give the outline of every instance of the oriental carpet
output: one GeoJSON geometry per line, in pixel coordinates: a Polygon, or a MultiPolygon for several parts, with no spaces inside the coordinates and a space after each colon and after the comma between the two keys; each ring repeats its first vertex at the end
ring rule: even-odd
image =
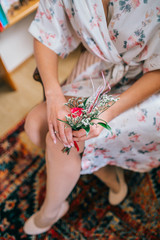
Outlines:
{"type": "Polygon", "coordinates": [[[108,202],[108,188],[102,182],[92,175],[81,176],[76,186],[70,195],[68,199],[70,203],[70,211],[60,220],[46,233],[35,237],[25,235],[23,231],[23,226],[26,219],[36,211],[41,205],[43,201],[45,193],[45,180],[46,176],[44,155],[43,151],[38,148],[31,143],[24,132],[24,120],[9,133],[0,142],[0,210],[1,214],[0,223],[0,240],[17,240],[21,239],[28,240],[32,239],[41,240],[104,240],[160,240],[160,168],[154,169],[149,173],[137,173],[126,171],[126,177],[129,187],[129,193],[127,198],[119,206],[111,206],[108,202]]]}

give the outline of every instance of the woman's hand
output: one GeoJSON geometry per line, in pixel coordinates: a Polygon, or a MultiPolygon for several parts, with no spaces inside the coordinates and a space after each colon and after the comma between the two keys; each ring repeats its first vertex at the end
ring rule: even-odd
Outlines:
{"type": "Polygon", "coordinates": [[[72,134],[72,130],[67,124],[67,128],[65,124],[57,119],[60,119],[64,121],[66,120],[65,117],[69,112],[67,107],[63,104],[66,103],[66,100],[64,96],[58,97],[56,97],[52,96],[47,98],[47,113],[49,132],[55,144],[56,142],[56,136],[64,145],[65,146],[69,147],[74,146],[73,141],[72,134]]]}
{"type": "Polygon", "coordinates": [[[73,140],[78,142],[85,141],[91,138],[98,137],[103,129],[103,127],[97,124],[97,125],[90,126],[90,130],[88,135],[86,135],[86,131],[83,129],[78,130],[80,131],[73,131],[73,140]]]}
{"type": "MultiPolygon", "coordinates": [[[[73,131],[73,140],[78,142],[83,141],[85,141],[92,138],[97,137],[99,136],[101,132],[104,128],[105,127],[103,127],[98,124],[97,123],[102,121],[100,120],[93,120],[92,122],[96,123],[94,124],[95,125],[90,125],[90,130],[88,135],[86,135],[86,131],[83,129],[78,130],[80,131],[73,131]]],[[[104,112],[100,114],[98,118],[101,119],[105,120],[108,123],[112,118],[108,112],[108,110],[104,111],[104,112]]]]}

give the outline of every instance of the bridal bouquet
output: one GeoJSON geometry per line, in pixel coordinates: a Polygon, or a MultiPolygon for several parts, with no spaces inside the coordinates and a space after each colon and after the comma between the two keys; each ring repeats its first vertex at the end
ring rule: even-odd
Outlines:
{"type": "MultiPolygon", "coordinates": [[[[107,94],[110,90],[110,87],[108,83],[108,88],[109,90],[104,91],[106,86],[105,79],[103,73],[102,74],[104,82],[103,86],[100,86],[93,94],[93,95],[87,98],[82,98],[76,97],[70,98],[68,102],[64,104],[70,108],[70,113],[64,117],[66,118],[66,121],[65,121],[58,119],[58,120],[63,122],[68,125],[75,131],[82,129],[86,130],[86,135],[88,135],[90,130],[90,126],[95,125],[100,125],[110,131],[111,131],[111,128],[105,120],[99,118],[99,115],[113,105],[118,99],[119,98],[115,98],[111,95],[107,95],[107,94]],[[91,120],[97,120],[96,124],[91,120]]],[[[67,153],[68,155],[71,149],[71,148],[67,147],[63,147],[62,151],[67,153]]],[[[80,150],[76,141],[74,141],[74,145],[76,148],[78,152],[80,150]]]]}

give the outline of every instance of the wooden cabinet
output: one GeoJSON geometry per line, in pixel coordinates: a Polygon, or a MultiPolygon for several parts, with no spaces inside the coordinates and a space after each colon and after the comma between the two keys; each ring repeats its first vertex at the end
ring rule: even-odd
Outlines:
{"type": "MultiPolygon", "coordinates": [[[[8,19],[9,23],[5,29],[4,30],[13,26],[13,25],[21,20],[36,10],[38,6],[39,2],[39,0],[31,0],[30,2],[29,0],[27,4],[20,7],[20,8],[16,10],[15,9],[13,14],[8,15],[8,19]]],[[[0,79],[7,82],[13,90],[16,90],[16,86],[12,79],[12,72],[8,72],[2,59],[1,57],[0,60],[0,79]]]]}

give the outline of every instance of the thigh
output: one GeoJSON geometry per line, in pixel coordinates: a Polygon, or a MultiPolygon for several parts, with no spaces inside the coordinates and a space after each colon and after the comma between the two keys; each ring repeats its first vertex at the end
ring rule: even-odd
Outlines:
{"type": "Polygon", "coordinates": [[[45,138],[48,131],[47,115],[47,111],[46,102],[43,102],[34,107],[29,113],[26,118],[25,125],[25,130],[30,139],[37,145],[41,146],[43,147],[45,142],[45,138]]]}
{"type": "Polygon", "coordinates": [[[43,102],[37,105],[32,109],[28,115],[28,117],[32,117],[32,119],[40,125],[44,127],[46,130],[46,131],[48,130],[47,115],[47,111],[46,102],[43,102]]]}

